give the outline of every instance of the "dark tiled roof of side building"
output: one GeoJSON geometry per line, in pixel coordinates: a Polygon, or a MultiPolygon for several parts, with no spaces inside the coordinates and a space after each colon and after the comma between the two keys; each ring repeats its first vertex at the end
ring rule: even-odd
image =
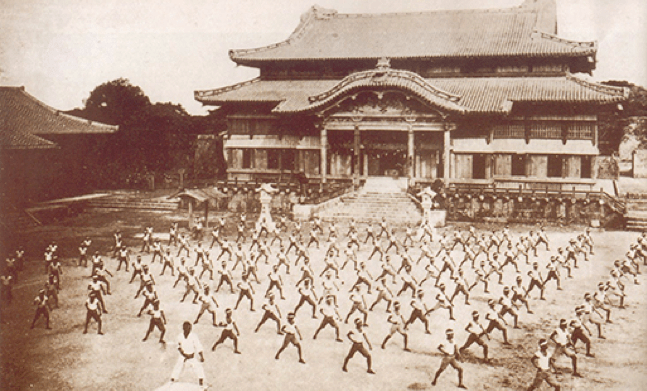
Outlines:
{"type": "Polygon", "coordinates": [[[11,87],[1,86],[0,91],[0,132],[21,132],[39,135],[56,134],[94,134],[113,133],[117,131],[118,127],[88,120],[67,114],[61,112],[48,106],[26,92],[23,87],[11,87]]]}
{"type": "Polygon", "coordinates": [[[0,129],[0,150],[22,150],[45,149],[54,149],[59,147],[54,143],[32,134],[24,132],[6,130],[0,129]]]}
{"type": "Polygon", "coordinates": [[[370,77],[366,78],[367,82],[352,80],[353,74],[342,80],[268,80],[256,79],[219,89],[195,92],[195,99],[207,105],[219,105],[244,102],[265,102],[278,104],[273,111],[279,113],[289,113],[302,112],[317,109],[327,96],[338,97],[345,93],[352,93],[354,88],[397,88],[406,90],[431,104],[452,111],[467,113],[504,113],[509,112],[514,102],[584,102],[594,104],[605,104],[627,100],[628,90],[624,88],[607,86],[586,81],[570,74],[565,77],[513,77],[429,78],[423,79],[410,72],[393,70],[378,81],[379,85],[373,85],[370,77]],[[416,77],[424,82],[414,83],[416,77]]]}
{"type": "Polygon", "coordinates": [[[433,11],[429,12],[381,14],[344,14],[314,6],[302,16],[301,22],[289,38],[282,42],[254,49],[230,50],[231,60],[243,65],[258,66],[264,62],[295,60],[368,59],[386,57],[395,59],[404,58],[466,58],[489,57],[538,57],[595,56],[598,45],[594,42],[579,42],[562,39],[554,35],[556,29],[555,0],[526,0],[523,5],[511,8],[486,10],[433,11]]]}

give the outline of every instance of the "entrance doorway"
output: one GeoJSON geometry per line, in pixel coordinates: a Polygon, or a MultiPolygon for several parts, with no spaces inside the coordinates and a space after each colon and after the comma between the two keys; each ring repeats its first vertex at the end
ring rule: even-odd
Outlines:
{"type": "Polygon", "coordinates": [[[361,137],[361,141],[364,148],[364,154],[367,166],[365,174],[369,176],[389,176],[393,177],[406,176],[407,142],[407,133],[399,131],[363,131],[361,137]]]}
{"type": "Polygon", "coordinates": [[[394,177],[405,176],[406,172],[406,151],[400,150],[366,150],[366,157],[368,160],[368,176],[389,176],[394,177]]]}
{"type": "Polygon", "coordinates": [[[486,156],[483,154],[473,154],[473,161],[472,174],[473,179],[486,179],[486,156]]]}

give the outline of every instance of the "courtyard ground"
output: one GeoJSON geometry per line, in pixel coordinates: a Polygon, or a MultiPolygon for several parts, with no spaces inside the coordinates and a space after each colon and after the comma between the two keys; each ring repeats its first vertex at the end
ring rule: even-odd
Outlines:
{"type": "MultiPolygon", "coordinates": [[[[115,272],[116,261],[106,256],[112,245],[112,233],[119,228],[136,256],[141,245],[136,237],[148,223],[167,236],[169,222],[179,217],[174,215],[115,212],[100,214],[84,214],[49,225],[15,236],[27,249],[30,261],[14,289],[14,302],[1,308],[0,332],[1,388],[15,390],[152,390],[166,385],[178,355],[175,341],[185,320],[193,321],[199,308],[189,302],[179,303],[184,287],[172,288],[174,280],[169,274],[159,278],[160,264],[156,262],[152,267],[162,305],[168,319],[166,345],[157,343],[157,330],[146,343],[141,341],[148,326],[148,316],[136,317],[143,299],[132,300],[139,283],[127,284],[131,274],[115,272]],[[101,251],[108,269],[114,273],[112,295],[105,297],[109,314],[103,316],[105,336],[97,335],[94,324],[87,335],[82,334],[89,269],[76,267],[77,245],[87,236],[94,240],[90,251],[101,251]],[[61,307],[51,313],[52,330],[45,330],[42,322],[33,330],[29,329],[34,312],[32,302],[45,279],[42,258],[43,249],[53,239],[59,244],[64,268],[60,297],[61,307]]],[[[411,353],[403,352],[401,336],[395,335],[383,351],[379,346],[389,329],[383,302],[370,314],[366,331],[373,345],[372,353],[376,375],[367,374],[364,359],[358,354],[350,363],[346,374],[340,369],[350,344],[345,336],[350,325],[342,325],[343,343],[335,343],[333,329],[324,329],[316,341],[311,338],[321,319],[310,318],[310,308],[306,304],[297,315],[297,324],[302,330],[305,365],[298,363],[295,349],[289,347],[278,362],[273,357],[283,340],[270,321],[257,333],[253,331],[263,313],[260,309],[267,284],[267,266],[261,262],[258,267],[262,284],[255,288],[256,312],[250,312],[246,300],[234,315],[241,330],[240,345],[241,355],[234,355],[230,340],[213,352],[210,348],[223,329],[212,327],[206,314],[194,328],[205,349],[205,372],[212,390],[358,390],[455,389],[456,373],[450,368],[441,376],[435,388],[429,383],[441,360],[437,347],[449,326],[455,329],[457,343],[462,344],[467,336],[463,330],[474,308],[485,314],[487,298],[499,298],[502,287],[493,282],[491,295],[484,295],[482,285],[472,290],[471,307],[465,307],[460,296],[456,301],[456,321],[449,321],[445,311],[440,310],[430,315],[432,335],[426,335],[421,323],[413,323],[409,333],[411,353]]],[[[539,338],[547,338],[561,318],[571,318],[575,305],[580,304],[584,292],[593,291],[599,280],[606,280],[613,260],[622,257],[637,232],[593,232],[597,253],[574,272],[575,279],[563,281],[564,291],[555,291],[554,281],[548,284],[547,301],[532,300],[533,316],[520,311],[520,330],[509,330],[512,346],[503,347],[501,335],[495,331],[490,342],[491,363],[481,363],[481,350],[474,345],[464,357],[465,383],[470,390],[525,390],[535,375],[530,360],[539,338]]],[[[592,339],[595,358],[585,358],[581,344],[577,364],[584,378],[571,377],[569,360],[562,356],[557,363],[565,374],[557,376],[565,390],[644,390],[647,383],[647,280],[639,275],[641,285],[627,284],[627,309],[613,309],[613,324],[603,326],[607,340],[592,339]]],[[[294,284],[301,275],[295,270],[286,277],[286,299],[278,302],[284,315],[293,309],[298,299],[294,284]]],[[[563,245],[581,229],[548,228],[553,250],[563,245]]],[[[345,294],[355,278],[348,267],[342,274],[340,312],[343,318],[350,308],[345,294]]],[[[224,309],[234,306],[237,297],[226,290],[218,293],[218,321],[224,319],[224,309]]],[[[320,274],[323,245],[321,250],[311,249],[315,274],[320,274]]],[[[400,299],[405,317],[409,315],[409,296],[406,292],[400,299]]],[[[536,227],[512,226],[514,237],[536,227]]],[[[191,370],[185,370],[182,381],[197,382],[191,370]]],[[[514,280],[513,268],[507,268],[504,276],[507,284],[514,280]]],[[[371,247],[364,245],[358,259],[367,259],[371,247]]],[[[378,271],[377,261],[369,265],[374,278],[378,271]]],[[[544,263],[549,253],[541,249],[538,258],[544,263]]],[[[429,291],[426,296],[429,306],[435,303],[429,291]]],[[[239,269],[234,272],[235,282],[241,280],[239,269]]],[[[346,226],[338,226],[341,235],[346,234],[346,226]]],[[[417,267],[416,276],[422,278],[422,267],[417,267]]],[[[144,261],[150,261],[150,255],[143,254],[144,261]]],[[[369,307],[375,296],[368,296],[369,307]]],[[[212,258],[219,253],[214,247],[212,258]]],[[[414,250],[414,260],[420,251],[414,250]]]]}

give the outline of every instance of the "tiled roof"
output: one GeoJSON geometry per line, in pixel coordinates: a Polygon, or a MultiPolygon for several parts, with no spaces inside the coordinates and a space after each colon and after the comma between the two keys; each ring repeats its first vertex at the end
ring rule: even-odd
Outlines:
{"type": "Polygon", "coordinates": [[[328,102],[327,95],[335,98],[360,88],[378,89],[386,87],[403,89],[422,98],[432,105],[451,111],[479,113],[505,113],[510,111],[514,102],[585,102],[593,104],[602,104],[627,100],[628,90],[621,87],[614,87],[588,82],[571,75],[564,77],[513,77],[501,78],[489,77],[433,78],[421,79],[432,89],[439,91],[439,95],[402,80],[397,84],[371,85],[371,83],[345,83],[353,74],[343,80],[265,80],[257,79],[216,90],[195,92],[195,98],[204,104],[217,105],[239,102],[261,102],[278,103],[273,111],[277,113],[290,113],[314,110],[321,106],[322,101],[328,102]],[[443,99],[441,94],[447,94],[447,98],[443,99]]]}
{"type": "Polygon", "coordinates": [[[56,144],[50,141],[29,133],[17,131],[8,131],[0,128],[0,150],[14,150],[37,149],[50,149],[57,148],[56,144]]]}
{"type": "Polygon", "coordinates": [[[27,93],[22,87],[0,87],[0,131],[15,131],[41,135],[52,134],[90,134],[113,133],[117,131],[119,127],[91,121],[63,113],[48,106],[27,93]]]}
{"type": "Polygon", "coordinates": [[[446,11],[382,14],[341,14],[334,10],[325,10],[314,5],[301,19],[301,23],[286,41],[254,49],[230,50],[231,60],[243,65],[257,66],[268,61],[341,59],[414,58],[531,57],[562,56],[581,56],[594,55],[597,50],[596,42],[578,42],[561,39],[549,33],[553,31],[537,31],[542,28],[537,21],[543,17],[541,7],[523,6],[505,9],[446,11]]]}

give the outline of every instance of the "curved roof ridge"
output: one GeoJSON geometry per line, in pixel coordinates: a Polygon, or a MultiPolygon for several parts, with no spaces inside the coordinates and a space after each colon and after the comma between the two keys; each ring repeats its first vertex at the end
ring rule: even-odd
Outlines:
{"type": "Polygon", "coordinates": [[[514,7],[502,8],[464,9],[455,9],[435,10],[400,12],[372,13],[354,13],[338,14],[334,16],[338,18],[365,17],[387,17],[394,16],[392,17],[415,15],[443,14],[476,13],[489,13],[526,12],[530,13],[535,12],[534,10],[519,6],[514,7]]]}
{"type": "Polygon", "coordinates": [[[537,34],[543,39],[551,40],[551,41],[570,45],[574,47],[590,48],[597,49],[598,45],[597,41],[579,41],[562,38],[556,35],[534,29],[533,33],[537,34]]]}
{"type": "Polygon", "coordinates": [[[347,76],[334,86],[328,90],[316,95],[309,96],[308,101],[310,104],[307,110],[311,110],[323,106],[333,100],[348,92],[361,88],[368,87],[393,87],[405,89],[418,96],[428,102],[439,106],[448,110],[466,113],[469,109],[458,103],[461,98],[459,95],[453,94],[434,86],[420,76],[412,72],[404,70],[391,69],[388,64],[388,60],[382,59],[378,64],[377,68],[372,70],[357,72],[347,76]]]}
{"type": "Polygon", "coordinates": [[[326,99],[347,87],[351,84],[361,80],[376,77],[380,77],[384,76],[385,78],[392,77],[410,80],[419,86],[432,93],[450,101],[455,102],[460,101],[460,96],[445,91],[432,85],[419,75],[411,71],[394,69],[377,69],[361,71],[348,75],[332,88],[320,94],[308,97],[308,100],[312,103],[326,99]]]}
{"type": "Polygon", "coordinates": [[[242,49],[229,49],[229,57],[233,60],[238,56],[260,52],[288,45],[301,38],[312,24],[316,20],[326,20],[334,18],[340,19],[382,17],[397,17],[415,15],[448,14],[490,13],[523,12],[531,13],[536,11],[527,7],[519,6],[504,8],[492,8],[476,9],[436,10],[401,12],[379,13],[339,13],[334,9],[327,9],[313,4],[301,17],[298,25],[288,38],[282,41],[275,43],[254,48],[242,49]]]}
{"type": "Polygon", "coordinates": [[[194,98],[197,100],[204,98],[221,94],[227,92],[233,91],[258,82],[261,80],[260,76],[252,79],[238,83],[232,85],[210,90],[203,90],[199,91],[199,90],[194,91],[194,98]]]}
{"type": "Polygon", "coordinates": [[[580,78],[573,74],[567,71],[566,77],[567,79],[577,83],[585,87],[590,88],[598,92],[603,93],[609,95],[621,97],[625,98],[625,99],[629,97],[629,88],[625,87],[610,86],[590,81],[580,78]]]}
{"type": "Polygon", "coordinates": [[[65,113],[48,105],[27,92],[24,86],[16,87],[4,86],[0,88],[16,90],[15,91],[22,94],[27,98],[42,108],[57,116],[63,117],[76,122],[87,124],[100,128],[104,128],[113,132],[118,131],[119,127],[118,125],[112,125],[79,117],[77,116],[65,113]]]}
{"type": "Polygon", "coordinates": [[[286,40],[276,43],[259,47],[246,49],[229,49],[229,57],[233,60],[235,56],[259,52],[287,45],[302,37],[306,30],[311,24],[314,19],[327,19],[323,17],[319,15],[328,15],[327,18],[337,15],[337,11],[333,9],[325,9],[315,4],[312,6],[301,16],[300,21],[296,28],[286,40]]]}

